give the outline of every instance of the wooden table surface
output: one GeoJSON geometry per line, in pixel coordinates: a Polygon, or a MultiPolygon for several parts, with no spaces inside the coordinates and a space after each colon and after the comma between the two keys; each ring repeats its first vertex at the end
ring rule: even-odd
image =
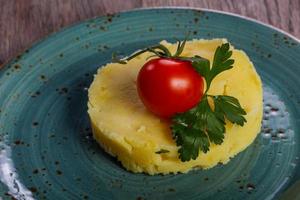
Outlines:
{"type": "Polygon", "coordinates": [[[81,20],[110,13],[144,7],[165,6],[185,6],[221,10],[239,14],[253,18],[272,25],[284,30],[300,39],[300,0],[0,0],[0,66],[18,53],[29,47],[32,43],[41,39],[50,33],[57,31],[62,27],[66,26],[81,20]]]}

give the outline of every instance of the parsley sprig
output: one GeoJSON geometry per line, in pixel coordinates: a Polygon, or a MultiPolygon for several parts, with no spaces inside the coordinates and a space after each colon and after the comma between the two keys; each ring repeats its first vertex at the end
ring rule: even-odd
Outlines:
{"type": "MultiPolygon", "coordinates": [[[[213,143],[219,145],[223,143],[225,131],[226,119],[232,123],[242,126],[246,123],[245,117],[246,113],[236,98],[231,96],[223,95],[211,95],[208,93],[212,82],[215,77],[221,73],[232,68],[234,63],[234,59],[231,59],[232,54],[229,43],[223,44],[216,49],[213,61],[211,65],[209,60],[198,55],[191,57],[180,56],[184,49],[186,41],[185,39],[182,43],[179,40],[176,52],[172,55],[168,49],[163,44],[154,45],[138,51],[127,57],[120,59],[115,55],[113,55],[113,60],[122,64],[126,64],[130,60],[139,55],[145,52],[150,52],[154,54],[153,56],[168,58],[173,58],[190,61],[195,70],[205,79],[206,85],[206,89],[200,102],[193,108],[183,113],[179,113],[172,117],[172,121],[171,128],[173,136],[179,149],[178,151],[181,161],[188,161],[192,159],[196,159],[199,155],[200,150],[205,153],[209,152],[210,144],[213,143]]],[[[161,150],[155,153],[166,153],[169,151],[161,150]]]]}
{"type": "Polygon", "coordinates": [[[223,143],[226,123],[225,119],[229,120],[232,123],[243,126],[246,121],[243,115],[247,115],[245,111],[241,106],[239,102],[235,97],[224,95],[209,95],[208,92],[214,78],[221,73],[232,68],[234,63],[234,59],[230,59],[232,52],[228,43],[225,43],[218,47],[215,52],[212,65],[210,68],[210,61],[202,57],[196,56],[191,59],[193,67],[204,77],[206,84],[206,90],[201,100],[198,105],[186,112],[175,115],[172,119],[171,129],[177,145],[180,146],[179,151],[179,158],[183,161],[187,161],[198,158],[199,150],[205,153],[209,151],[210,143],[221,144],[223,143]],[[210,98],[213,106],[210,105],[209,100],[210,98]]]}

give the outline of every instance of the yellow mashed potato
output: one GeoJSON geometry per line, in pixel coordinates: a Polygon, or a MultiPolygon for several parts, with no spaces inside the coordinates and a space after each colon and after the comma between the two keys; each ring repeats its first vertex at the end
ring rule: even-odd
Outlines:
{"type": "MultiPolygon", "coordinates": [[[[147,110],[139,99],[136,88],[136,81],[139,70],[143,65],[151,54],[147,53],[141,55],[130,61],[125,65],[114,63],[108,64],[99,69],[89,89],[89,96],[88,111],[90,118],[94,137],[103,148],[110,154],[117,157],[117,158],[127,170],[134,172],[144,172],[152,175],[160,173],[165,174],[182,172],[184,173],[194,168],[201,168],[205,169],[210,168],[219,163],[227,163],[231,158],[251,144],[260,130],[261,124],[263,106],[262,101],[262,86],[261,81],[252,63],[243,51],[234,49],[231,45],[233,52],[232,58],[236,61],[232,69],[222,73],[215,78],[212,83],[209,94],[224,94],[236,97],[247,112],[246,118],[247,122],[243,127],[227,122],[224,142],[220,145],[211,144],[210,149],[207,153],[200,152],[199,157],[195,160],[183,162],[178,158],[178,149],[172,137],[168,122],[156,116],[147,110]],[[157,154],[156,152],[162,149],[168,150],[168,153],[157,154]]],[[[182,55],[187,56],[199,55],[212,61],[215,50],[218,46],[228,41],[221,39],[214,39],[212,40],[198,40],[188,41],[182,55]]],[[[162,41],[173,53],[176,49],[177,44],[172,44],[162,41]]]]}

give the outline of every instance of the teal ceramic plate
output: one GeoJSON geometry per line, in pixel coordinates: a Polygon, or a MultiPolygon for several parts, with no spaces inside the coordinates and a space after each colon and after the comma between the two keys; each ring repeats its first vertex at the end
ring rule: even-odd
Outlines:
{"type": "Polygon", "coordinates": [[[297,181],[300,177],[299,154],[300,134],[300,78],[300,46],[299,41],[282,32],[248,19],[218,12],[187,9],[166,8],[139,10],[92,19],[67,28],[58,33],[53,34],[18,56],[0,70],[0,194],[3,199],[51,199],[55,200],[72,199],[128,199],[132,200],[153,199],[211,199],[215,200],[244,199],[277,199],[284,195],[291,200],[291,195],[297,195],[297,181]],[[237,48],[243,49],[249,55],[262,79],[264,86],[264,115],[262,130],[253,144],[233,159],[226,166],[219,165],[209,170],[197,170],[186,174],[149,176],[145,174],[134,174],[127,171],[113,158],[105,153],[92,138],[87,111],[87,90],[98,67],[111,61],[112,52],[127,55],[136,50],[163,40],[175,41],[175,37],[183,40],[187,33],[191,32],[192,38],[226,38],[237,48]]]}

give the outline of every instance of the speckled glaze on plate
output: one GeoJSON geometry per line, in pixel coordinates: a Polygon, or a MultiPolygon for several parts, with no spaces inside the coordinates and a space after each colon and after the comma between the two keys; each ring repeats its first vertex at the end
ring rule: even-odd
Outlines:
{"type": "Polygon", "coordinates": [[[300,177],[299,157],[300,81],[300,45],[297,40],[281,32],[253,21],[222,13],[189,9],[164,8],[166,9],[155,9],[139,10],[92,19],[67,28],[58,33],[53,34],[18,56],[0,70],[0,190],[0,195],[4,199],[108,199],[128,199],[132,200],[153,199],[211,199],[215,200],[244,199],[278,199],[284,194],[284,198],[296,198],[298,185],[297,181],[300,177]],[[117,52],[125,55],[161,40],[175,41],[175,38],[183,39],[189,31],[193,38],[226,38],[237,48],[243,49],[249,55],[262,79],[264,86],[264,116],[262,130],[254,143],[224,166],[220,165],[209,170],[196,170],[187,174],[150,176],[143,174],[134,174],[126,171],[116,160],[105,153],[92,138],[87,111],[87,90],[98,67],[110,61],[112,52],[117,52]]]}

